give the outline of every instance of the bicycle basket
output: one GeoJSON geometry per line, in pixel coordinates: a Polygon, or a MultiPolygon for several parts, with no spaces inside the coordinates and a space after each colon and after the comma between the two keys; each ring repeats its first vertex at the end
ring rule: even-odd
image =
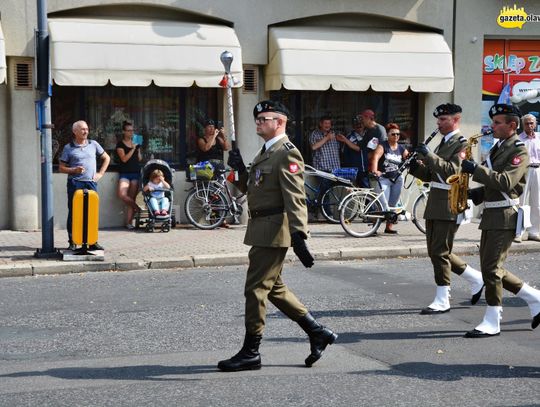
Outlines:
{"type": "Polygon", "coordinates": [[[353,181],[357,180],[356,179],[357,174],[358,170],[357,168],[339,168],[332,171],[332,174],[338,177],[347,179],[353,181]]]}
{"type": "Polygon", "coordinates": [[[188,170],[187,176],[189,181],[203,180],[211,180],[214,175],[214,167],[209,161],[205,161],[194,164],[189,165],[188,170]]]}

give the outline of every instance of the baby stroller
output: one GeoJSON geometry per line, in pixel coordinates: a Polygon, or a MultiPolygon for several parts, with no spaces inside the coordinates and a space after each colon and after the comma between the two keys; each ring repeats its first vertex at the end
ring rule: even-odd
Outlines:
{"type": "MultiPolygon", "coordinates": [[[[153,232],[155,227],[159,227],[162,232],[169,232],[170,228],[176,226],[176,220],[174,214],[172,213],[173,195],[173,176],[174,172],[165,161],[157,159],[153,159],[148,161],[141,170],[141,175],[140,180],[141,190],[148,214],[146,219],[141,218],[141,211],[137,212],[135,219],[135,226],[138,230],[144,224],[146,232],[153,232]],[[152,198],[152,192],[145,192],[143,189],[148,182],[151,174],[156,168],[163,172],[165,181],[171,186],[171,189],[164,189],[162,190],[169,202],[166,215],[155,215],[150,204],[150,198],[152,198]]],[[[161,191],[155,190],[153,192],[159,192],[161,191]]]]}

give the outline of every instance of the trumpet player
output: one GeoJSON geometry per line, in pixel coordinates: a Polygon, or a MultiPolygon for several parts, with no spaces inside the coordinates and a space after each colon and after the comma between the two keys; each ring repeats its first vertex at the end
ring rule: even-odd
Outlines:
{"type": "Polygon", "coordinates": [[[532,318],[531,328],[536,328],[540,323],[540,291],[531,287],[503,267],[503,263],[514,238],[518,219],[517,208],[519,197],[524,191],[529,156],[524,142],[517,136],[516,132],[521,114],[518,108],[512,105],[496,104],[490,108],[489,115],[491,119],[494,136],[498,141],[493,147],[484,165],[479,165],[472,160],[462,160],[462,172],[471,174],[474,181],[484,185],[480,188],[472,189],[469,194],[476,205],[483,202],[485,207],[480,225],[481,232],[480,253],[481,270],[486,289],[485,295],[487,306],[483,320],[476,328],[466,333],[464,337],[479,338],[499,335],[502,310],[502,288],[508,290],[527,302],[532,318]]]}
{"type": "Polygon", "coordinates": [[[411,162],[410,173],[425,182],[430,182],[431,187],[424,215],[426,222],[426,235],[428,254],[432,262],[436,287],[435,298],[429,306],[421,310],[421,314],[428,315],[450,312],[450,294],[451,272],[461,276],[469,283],[471,294],[471,304],[476,304],[480,298],[483,290],[483,282],[481,273],[472,267],[452,252],[454,239],[456,233],[464,216],[453,214],[450,209],[449,198],[450,185],[446,183],[446,179],[457,172],[461,161],[464,157],[466,140],[460,133],[459,128],[462,110],[459,105],[447,103],[438,106],[433,113],[437,121],[438,130],[443,136],[438,147],[432,152],[426,144],[420,144],[415,150],[421,160],[411,162]]]}

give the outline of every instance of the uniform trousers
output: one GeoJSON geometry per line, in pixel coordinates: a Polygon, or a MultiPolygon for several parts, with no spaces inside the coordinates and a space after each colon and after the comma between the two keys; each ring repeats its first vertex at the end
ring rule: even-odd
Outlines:
{"type": "Polygon", "coordinates": [[[452,253],[454,238],[459,226],[455,221],[437,220],[426,220],[426,235],[428,254],[433,265],[435,281],[437,286],[450,286],[450,273],[452,272],[458,275],[463,273],[467,265],[460,257],[452,253]]]}
{"type": "Polygon", "coordinates": [[[267,299],[288,317],[295,322],[307,314],[308,310],[288,288],[282,280],[281,275],[288,247],[263,247],[253,246],[249,252],[249,265],[247,273],[244,293],[246,298],[245,311],[245,319],[246,333],[253,335],[262,335],[265,325],[267,299]]]}
{"type": "Polygon", "coordinates": [[[528,205],[530,205],[530,218],[532,226],[528,230],[528,234],[534,236],[540,236],[540,168],[536,168],[530,167],[528,171],[526,188],[528,189],[528,192],[521,195],[520,204],[527,204],[527,203],[522,201],[526,195],[528,195],[528,205]]]}
{"type": "Polygon", "coordinates": [[[502,306],[502,288],[508,290],[514,294],[518,294],[524,283],[517,277],[502,267],[509,249],[515,236],[515,230],[482,230],[480,246],[480,254],[481,270],[485,287],[485,296],[487,304],[491,306],[502,306]]]}

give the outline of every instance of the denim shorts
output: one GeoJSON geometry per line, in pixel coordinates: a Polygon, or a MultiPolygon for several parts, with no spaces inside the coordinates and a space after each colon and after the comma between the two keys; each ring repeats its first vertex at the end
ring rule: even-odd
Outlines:
{"type": "Polygon", "coordinates": [[[129,180],[127,181],[138,180],[139,178],[139,174],[137,173],[119,173],[119,180],[122,179],[129,180]]]}

